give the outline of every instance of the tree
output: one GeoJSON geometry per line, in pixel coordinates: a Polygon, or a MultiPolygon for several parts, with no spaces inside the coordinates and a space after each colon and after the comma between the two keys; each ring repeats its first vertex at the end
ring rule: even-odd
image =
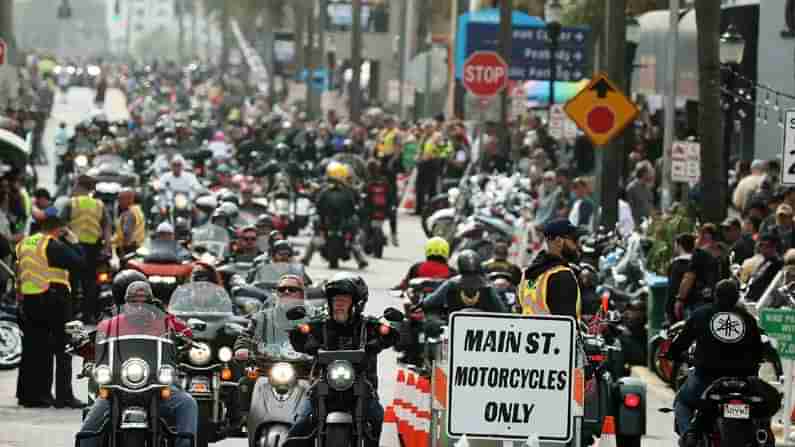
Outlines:
{"type": "Polygon", "coordinates": [[[719,205],[704,207],[701,220],[718,224],[725,219],[728,203],[727,169],[722,152],[730,148],[722,148],[721,129],[721,119],[723,115],[720,105],[720,62],[719,58],[720,20],[721,7],[719,2],[701,1],[695,2],[699,69],[699,130],[701,150],[701,202],[719,205]]]}

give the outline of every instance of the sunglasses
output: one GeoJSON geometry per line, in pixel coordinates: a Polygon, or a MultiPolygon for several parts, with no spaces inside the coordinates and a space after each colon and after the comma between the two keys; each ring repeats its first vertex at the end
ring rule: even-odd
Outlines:
{"type": "Polygon", "coordinates": [[[257,239],[257,237],[243,237],[240,239],[247,241],[256,241],[257,239]]]}
{"type": "Polygon", "coordinates": [[[301,292],[304,290],[298,287],[288,286],[282,286],[284,287],[279,287],[277,288],[277,292],[287,294],[293,294],[301,292]]]}

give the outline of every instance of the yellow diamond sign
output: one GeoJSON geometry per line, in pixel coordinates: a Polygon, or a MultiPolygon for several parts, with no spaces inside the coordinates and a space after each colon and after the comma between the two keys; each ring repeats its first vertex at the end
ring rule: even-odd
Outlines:
{"type": "Polygon", "coordinates": [[[574,97],[565,104],[564,109],[567,114],[591,140],[595,146],[604,146],[633,121],[639,112],[636,106],[609,80],[605,74],[599,74],[574,97]]]}

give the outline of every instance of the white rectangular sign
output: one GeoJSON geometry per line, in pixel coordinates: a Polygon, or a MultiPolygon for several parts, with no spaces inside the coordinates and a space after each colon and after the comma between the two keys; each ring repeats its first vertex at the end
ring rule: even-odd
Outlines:
{"type": "Polygon", "coordinates": [[[671,180],[674,182],[680,182],[694,184],[700,180],[700,143],[696,142],[682,141],[676,141],[672,143],[671,160],[671,180]]]}
{"type": "Polygon", "coordinates": [[[782,150],[782,164],[781,183],[787,185],[795,184],[795,110],[789,110],[785,112],[785,123],[782,150]]]}
{"type": "Polygon", "coordinates": [[[450,316],[447,431],[449,436],[502,440],[525,440],[532,434],[536,434],[541,442],[569,443],[573,436],[573,393],[575,322],[573,318],[560,316],[528,316],[504,314],[457,312],[450,316]]]}

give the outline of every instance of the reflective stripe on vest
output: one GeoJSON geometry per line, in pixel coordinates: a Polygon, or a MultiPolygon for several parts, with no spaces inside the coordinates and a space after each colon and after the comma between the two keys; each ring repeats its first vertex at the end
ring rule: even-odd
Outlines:
{"type": "Polygon", "coordinates": [[[50,267],[46,252],[49,241],[52,237],[38,233],[24,239],[17,245],[16,249],[18,260],[18,279],[21,293],[25,295],[41,294],[47,291],[52,283],[62,284],[70,289],[69,275],[68,271],[58,268],[50,267]]]}
{"type": "Polygon", "coordinates": [[[71,212],[70,227],[76,234],[80,243],[94,244],[99,240],[102,234],[101,221],[104,208],[101,202],[88,196],[84,195],[85,196],[73,197],[71,201],[71,212]]]}
{"type": "Polygon", "coordinates": [[[124,248],[129,247],[135,244],[139,247],[143,245],[145,238],[145,221],[143,213],[139,205],[132,205],[128,210],[134,221],[134,228],[132,238],[132,240],[126,241],[123,226],[123,220],[121,216],[117,221],[116,230],[118,246],[124,248]]]}
{"type": "MultiPolygon", "coordinates": [[[[547,302],[547,286],[550,276],[556,273],[567,271],[574,273],[569,267],[563,266],[557,266],[544,272],[536,278],[532,284],[528,283],[527,278],[523,278],[520,288],[521,294],[520,300],[522,307],[522,315],[547,315],[551,314],[547,302]]],[[[579,286],[577,292],[576,314],[579,320],[580,314],[581,300],[579,286]]],[[[557,299],[565,299],[568,297],[561,297],[557,299]]]]}

